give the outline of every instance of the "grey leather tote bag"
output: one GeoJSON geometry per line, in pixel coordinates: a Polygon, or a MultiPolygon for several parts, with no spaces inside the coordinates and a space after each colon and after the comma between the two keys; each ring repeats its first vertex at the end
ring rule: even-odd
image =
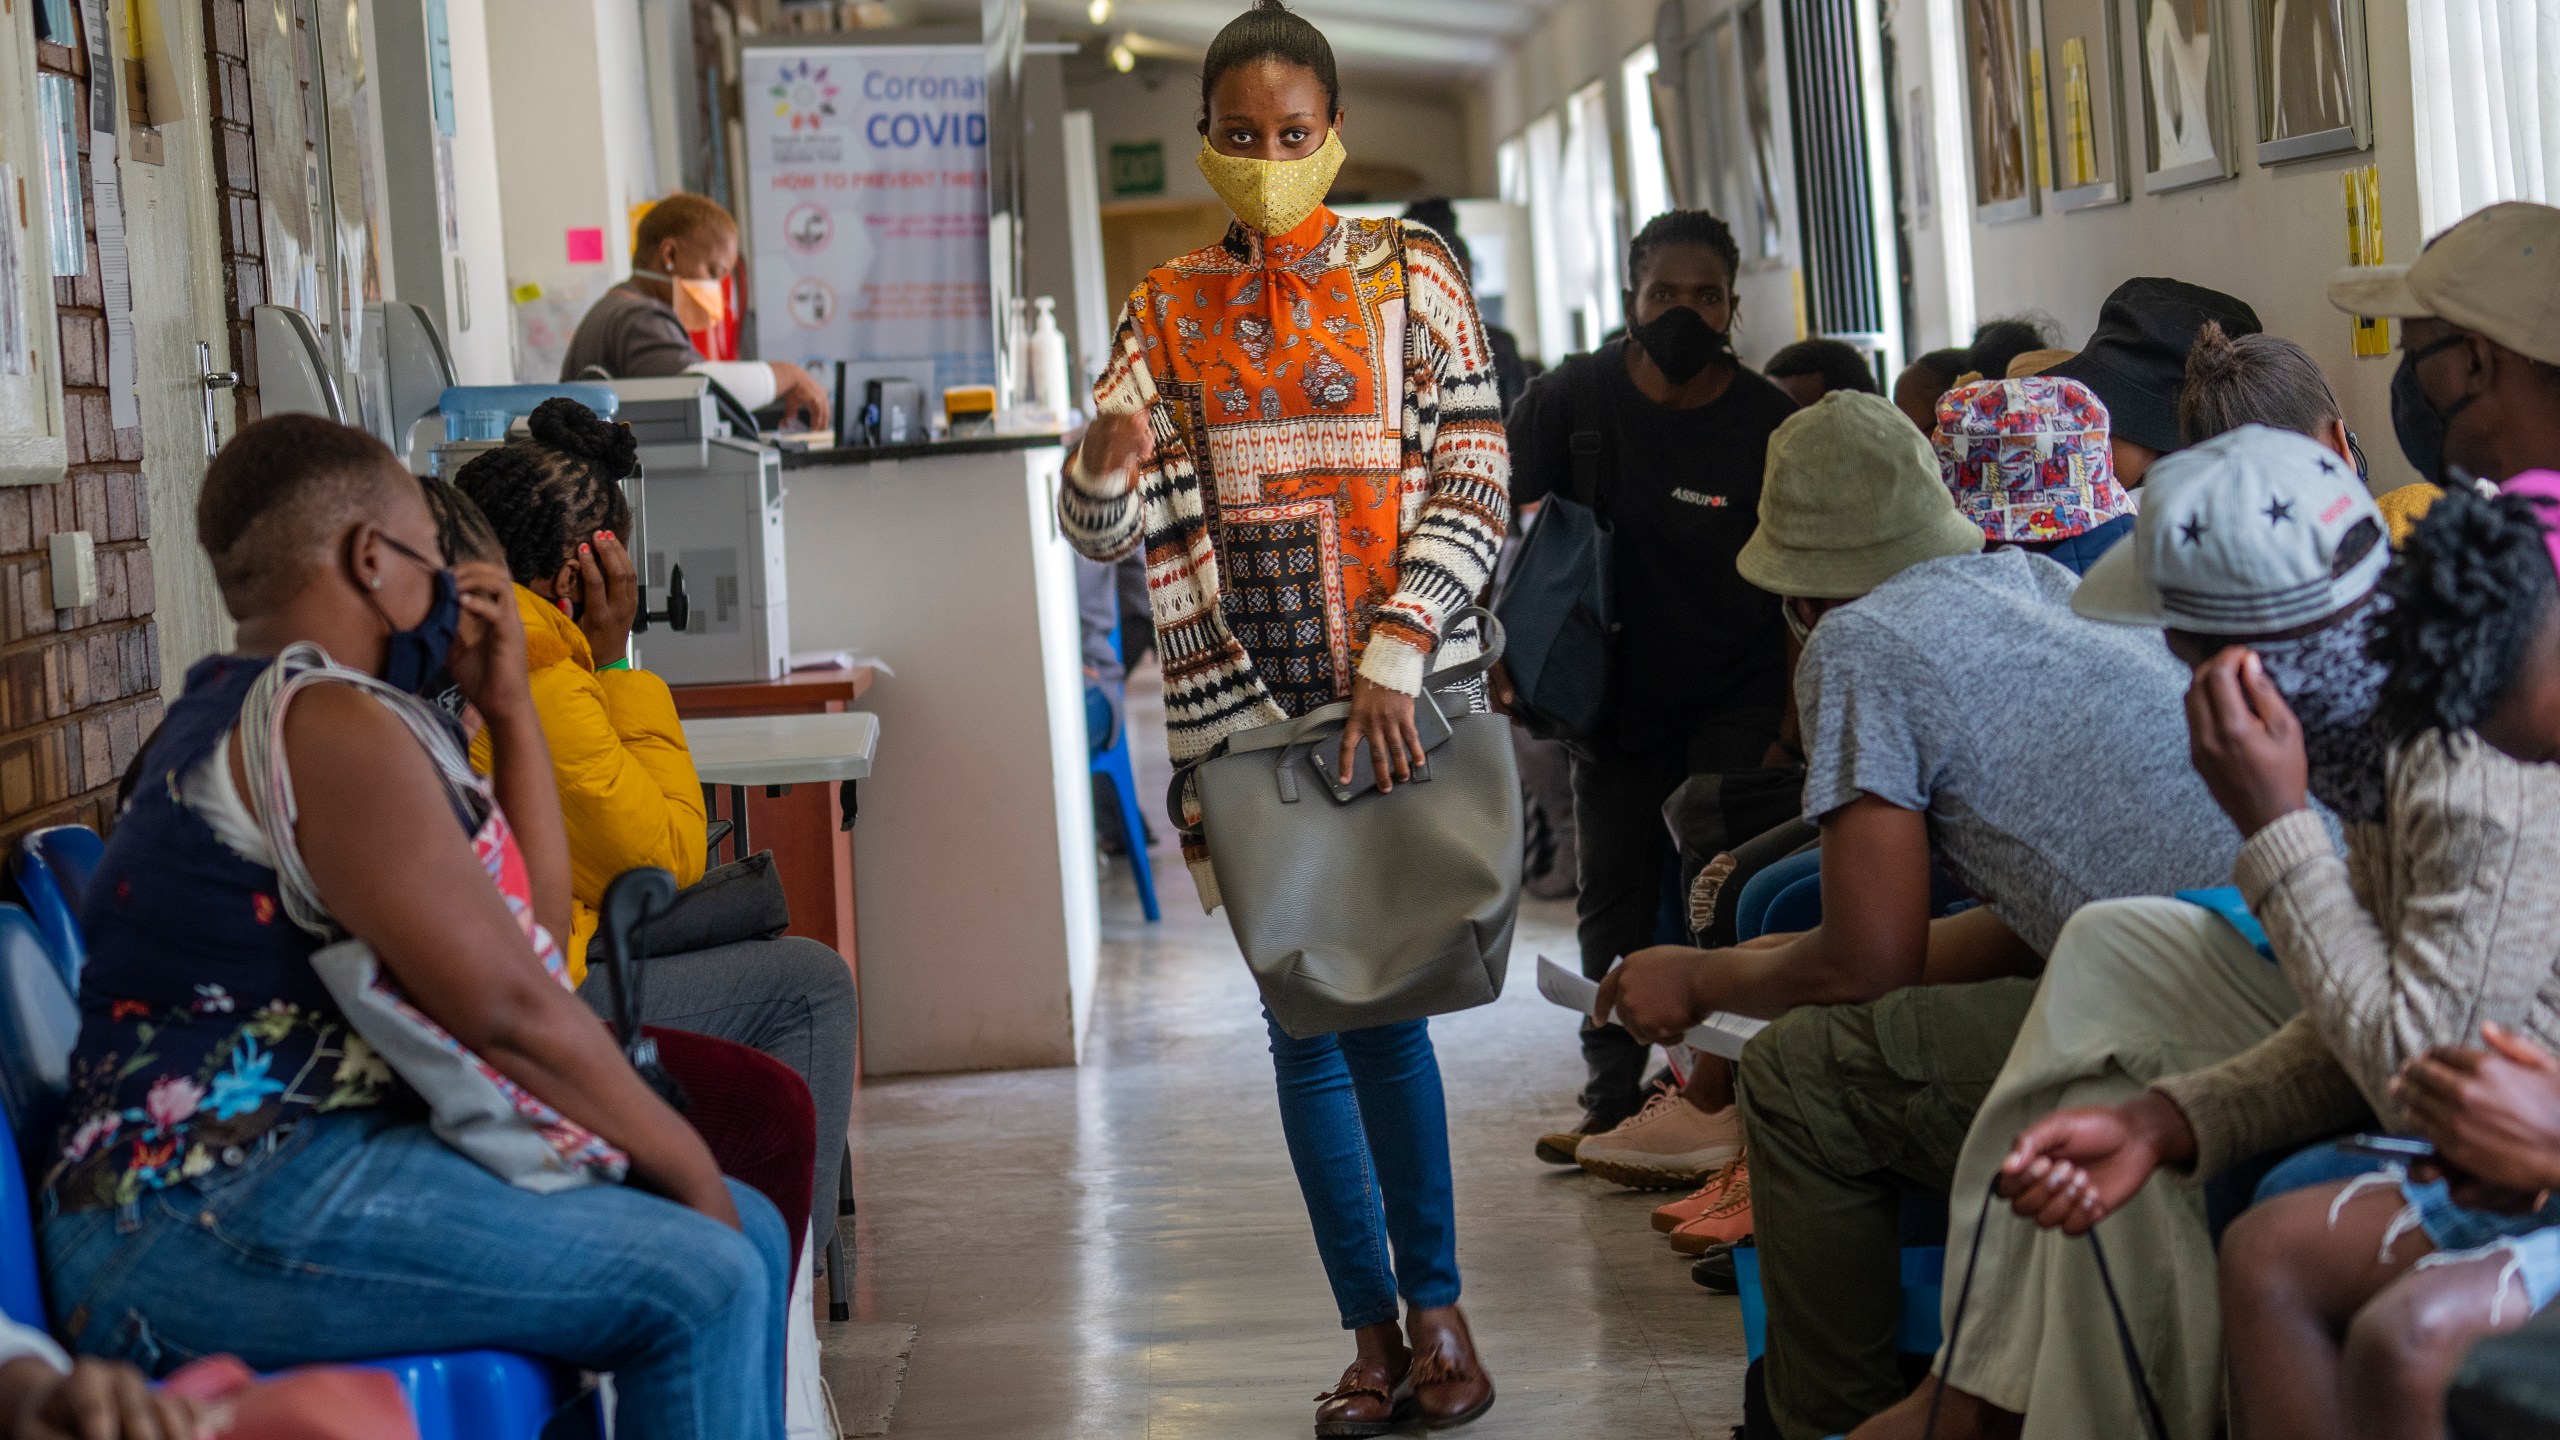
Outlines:
{"type": "Polygon", "coordinates": [[[1487,637],[1482,656],[1428,676],[1426,684],[1451,724],[1420,773],[1386,793],[1369,788],[1339,802],[1307,762],[1309,751],[1340,732],[1351,711],[1346,701],[1233,736],[1195,769],[1210,859],[1231,925],[1270,1013],[1284,1031],[1299,1038],[1395,1023],[1491,1003],[1501,993],[1520,895],[1523,813],[1508,717],[1480,707],[1464,686],[1483,675],[1502,653],[1502,630],[1490,612],[1472,606],[1449,617],[1443,635],[1472,619],[1487,637]]]}

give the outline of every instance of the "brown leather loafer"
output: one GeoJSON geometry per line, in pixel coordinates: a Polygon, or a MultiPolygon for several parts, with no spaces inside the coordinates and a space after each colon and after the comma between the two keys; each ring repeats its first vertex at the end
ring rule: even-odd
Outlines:
{"type": "Polygon", "coordinates": [[[1426,1429],[1437,1430],[1462,1426],[1484,1415],[1495,1403],[1495,1387],[1479,1363],[1463,1313],[1453,1306],[1434,1311],[1414,1310],[1408,1317],[1408,1336],[1414,1355],[1410,1374],[1417,1414],[1426,1429]]]}
{"type": "Polygon", "coordinates": [[[1333,1440],[1337,1437],[1374,1437],[1391,1433],[1416,1413],[1410,1356],[1400,1365],[1386,1359],[1363,1357],[1352,1362],[1334,1388],[1315,1397],[1318,1404],[1314,1433],[1323,1440],[1333,1440]]]}

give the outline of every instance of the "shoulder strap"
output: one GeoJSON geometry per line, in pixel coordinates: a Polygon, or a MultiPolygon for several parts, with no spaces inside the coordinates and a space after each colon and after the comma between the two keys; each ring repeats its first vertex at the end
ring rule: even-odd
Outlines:
{"type": "Polygon", "coordinates": [[[457,803],[476,821],[485,820],[495,805],[440,717],[427,703],[370,675],[338,665],[317,645],[302,641],[285,649],[252,686],[236,722],[246,775],[257,820],[274,855],[280,896],[288,916],[300,927],[327,940],[344,933],[321,902],[299,851],[295,828],[298,817],[283,738],[284,716],[294,694],[317,683],[345,683],[374,694],[399,718],[428,753],[457,803]]]}
{"type": "Polygon", "coordinates": [[[1606,514],[1611,490],[1611,466],[1607,463],[1610,423],[1605,367],[1613,351],[1607,347],[1578,358],[1565,367],[1569,407],[1569,446],[1572,462],[1573,497],[1606,514]]]}

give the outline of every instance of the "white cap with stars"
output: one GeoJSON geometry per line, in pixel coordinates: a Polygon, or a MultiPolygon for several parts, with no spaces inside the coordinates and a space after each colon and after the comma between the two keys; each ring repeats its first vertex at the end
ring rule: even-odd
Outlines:
{"type": "Polygon", "coordinates": [[[2320,442],[2294,432],[2252,424],[2161,458],[2146,475],[2135,533],[2092,565],[2073,598],[2075,612],[2095,620],[2229,636],[2266,635],[2319,621],[2366,598],[2390,563],[2387,533],[2377,508],[2353,468],[2320,442]]]}

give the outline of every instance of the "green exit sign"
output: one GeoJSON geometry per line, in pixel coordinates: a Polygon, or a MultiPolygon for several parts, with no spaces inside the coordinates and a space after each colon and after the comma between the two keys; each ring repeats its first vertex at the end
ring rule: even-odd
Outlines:
{"type": "Polygon", "coordinates": [[[1159,195],[1164,192],[1166,175],[1163,147],[1160,141],[1116,142],[1109,146],[1109,182],[1113,197],[1125,197],[1159,195]]]}

